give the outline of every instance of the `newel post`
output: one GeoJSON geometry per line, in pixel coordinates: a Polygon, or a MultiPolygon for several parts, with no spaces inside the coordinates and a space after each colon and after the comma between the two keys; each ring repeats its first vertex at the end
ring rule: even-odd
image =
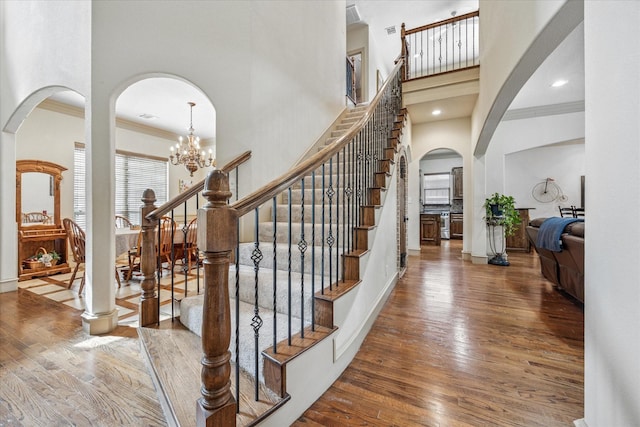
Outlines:
{"type": "Polygon", "coordinates": [[[236,426],[236,401],[231,392],[230,376],[231,372],[229,344],[231,336],[230,307],[228,287],[228,276],[231,254],[237,243],[236,231],[238,220],[237,212],[228,206],[227,201],[231,196],[227,174],[219,170],[214,170],[208,174],[204,184],[203,195],[208,201],[203,208],[198,209],[197,224],[197,246],[204,254],[204,302],[203,309],[202,342],[203,349],[201,378],[202,382],[201,391],[202,396],[197,403],[197,426],[236,426]]]}
{"type": "Polygon", "coordinates": [[[142,292],[139,307],[139,323],[141,327],[159,323],[158,298],[156,294],[155,275],[157,263],[155,255],[156,234],[155,229],[157,225],[157,221],[148,220],[146,216],[156,209],[155,203],[156,199],[155,192],[151,189],[146,189],[143,194],[142,200],[143,204],[141,211],[141,222],[142,244],[141,251],[140,268],[143,275],[143,280],[141,284],[142,292]]]}
{"type": "Polygon", "coordinates": [[[409,74],[409,68],[407,60],[408,52],[408,48],[406,40],[406,32],[405,23],[403,22],[401,26],[401,56],[403,60],[403,64],[401,68],[401,81],[405,81],[408,80],[409,74]]]}

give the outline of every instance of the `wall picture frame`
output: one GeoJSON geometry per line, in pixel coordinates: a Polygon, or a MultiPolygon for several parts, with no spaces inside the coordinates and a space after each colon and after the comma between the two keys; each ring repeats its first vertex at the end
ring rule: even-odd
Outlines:
{"type": "Polygon", "coordinates": [[[179,193],[182,193],[187,190],[193,185],[193,181],[190,179],[179,179],[179,193]]]}

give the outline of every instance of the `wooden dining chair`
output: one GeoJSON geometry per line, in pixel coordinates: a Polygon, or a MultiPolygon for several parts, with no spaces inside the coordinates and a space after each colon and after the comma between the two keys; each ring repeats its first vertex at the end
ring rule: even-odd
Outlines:
{"type": "MultiPolygon", "coordinates": [[[[159,249],[157,245],[158,240],[156,240],[156,256],[160,265],[166,262],[169,266],[165,267],[173,273],[174,262],[172,258],[173,237],[175,232],[176,226],[175,222],[169,217],[163,216],[160,221],[159,234],[160,232],[160,244],[159,249]]],[[[138,239],[137,247],[129,252],[129,268],[126,280],[130,280],[134,271],[140,271],[140,262],[142,254],[142,233],[140,233],[138,239]]]]}
{"type": "MultiPolygon", "coordinates": [[[[70,289],[74,281],[80,265],[85,263],[85,244],[86,240],[84,231],[72,220],[68,218],[63,218],[63,226],[66,231],[69,244],[72,254],[76,264],[69,282],[67,288],[70,289]]],[[[85,276],[83,275],[78,292],[78,296],[82,293],[85,283],[85,276]]]]}
{"type": "Polygon", "coordinates": [[[115,215],[115,227],[118,228],[131,228],[132,224],[130,220],[124,216],[120,215],[115,215]]]}
{"type": "Polygon", "coordinates": [[[49,224],[51,221],[51,217],[41,212],[30,212],[22,214],[22,223],[34,223],[49,224]]]}
{"type": "Polygon", "coordinates": [[[195,264],[196,268],[200,266],[200,260],[199,251],[197,245],[197,218],[193,218],[189,223],[187,227],[187,231],[184,242],[183,246],[184,252],[184,256],[186,260],[187,266],[187,271],[191,271],[192,262],[196,263],[195,264]]]}
{"type": "Polygon", "coordinates": [[[134,271],[140,271],[140,262],[142,251],[141,252],[142,246],[142,231],[138,235],[137,243],[135,247],[130,249],[128,252],[128,259],[129,267],[127,273],[126,280],[129,281],[132,276],[134,271]]]}
{"type": "Polygon", "coordinates": [[[170,269],[173,277],[173,271],[175,260],[172,259],[173,239],[176,229],[176,225],[172,218],[164,215],[161,219],[159,228],[160,232],[160,245],[158,254],[160,265],[166,262],[168,266],[167,269],[170,269]]]}
{"type": "MultiPolygon", "coordinates": [[[[66,231],[70,248],[76,264],[68,285],[69,290],[72,286],[80,265],[85,263],[85,246],[86,242],[85,233],[79,225],[69,218],[63,218],[63,226],[66,231]]],[[[78,293],[78,295],[81,295],[85,284],[85,275],[83,274],[78,293]]],[[[121,284],[118,270],[116,267],[115,272],[116,279],[119,288],[121,284]]]]}

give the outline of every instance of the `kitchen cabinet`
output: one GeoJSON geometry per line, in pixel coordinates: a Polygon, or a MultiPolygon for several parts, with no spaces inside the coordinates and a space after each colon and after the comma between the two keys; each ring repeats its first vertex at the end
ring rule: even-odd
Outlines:
{"type": "Polygon", "coordinates": [[[506,251],[517,251],[530,253],[531,249],[530,243],[526,234],[526,227],[530,220],[528,207],[523,209],[516,209],[519,213],[521,222],[516,229],[514,234],[506,238],[506,251]]]}
{"type": "Polygon", "coordinates": [[[463,213],[450,213],[450,239],[463,239],[463,213]]]}
{"type": "Polygon", "coordinates": [[[440,214],[420,214],[420,241],[421,245],[441,245],[441,219],[440,214]]]}
{"type": "Polygon", "coordinates": [[[451,173],[452,175],[452,182],[453,186],[452,193],[452,199],[463,199],[463,167],[456,167],[452,169],[451,173]]]}

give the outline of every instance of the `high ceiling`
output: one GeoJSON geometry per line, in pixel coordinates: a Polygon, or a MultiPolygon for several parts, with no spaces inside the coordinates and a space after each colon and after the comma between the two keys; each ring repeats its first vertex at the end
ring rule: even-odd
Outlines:
{"type": "MultiPolygon", "coordinates": [[[[347,0],[347,8],[354,5],[360,18],[360,22],[352,25],[367,25],[376,47],[382,54],[385,62],[392,64],[399,52],[401,23],[405,23],[407,29],[414,28],[477,10],[479,4],[477,0],[431,1],[398,0],[394,1],[362,0],[347,0]],[[386,28],[396,26],[396,33],[388,36],[386,28]]],[[[584,101],[584,81],[583,26],[579,25],[544,62],[525,85],[513,101],[509,109],[521,109],[584,101]],[[568,80],[567,84],[558,88],[550,86],[556,81],[561,79],[568,80]]],[[[411,107],[412,123],[422,123],[471,116],[475,103],[475,96],[463,96],[439,101],[432,101],[411,107]],[[438,117],[431,114],[434,109],[442,110],[438,117]]]]}
{"type": "MultiPolygon", "coordinates": [[[[164,78],[154,78],[140,81],[127,88],[117,100],[116,113],[118,117],[181,135],[186,134],[189,123],[189,109],[187,102],[192,101],[197,104],[193,111],[193,122],[195,134],[206,140],[215,136],[215,110],[210,101],[196,88],[179,80],[164,78]],[[145,119],[141,115],[150,115],[155,118],[145,119]]],[[[405,23],[408,29],[450,18],[453,12],[458,15],[477,10],[479,0],[347,0],[347,9],[354,5],[360,20],[356,25],[368,25],[371,36],[385,63],[392,64],[399,52],[401,23],[405,23]],[[389,27],[395,27],[395,34],[388,35],[389,27]]],[[[583,37],[581,24],[544,63],[520,92],[509,108],[517,109],[584,100],[584,78],[583,37]],[[560,78],[568,79],[569,83],[560,88],[551,88],[551,83],[560,78]]],[[[470,116],[475,102],[475,98],[466,96],[445,101],[440,105],[425,104],[421,109],[414,109],[412,121],[416,123],[470,116]],[[442,114],[436,118],[430,112],[436,107],[442,110],[442,114]]],[[[73,92],[65,92],[54,96],[54,100],[82,107],[85,98],[73,92]]]]}

